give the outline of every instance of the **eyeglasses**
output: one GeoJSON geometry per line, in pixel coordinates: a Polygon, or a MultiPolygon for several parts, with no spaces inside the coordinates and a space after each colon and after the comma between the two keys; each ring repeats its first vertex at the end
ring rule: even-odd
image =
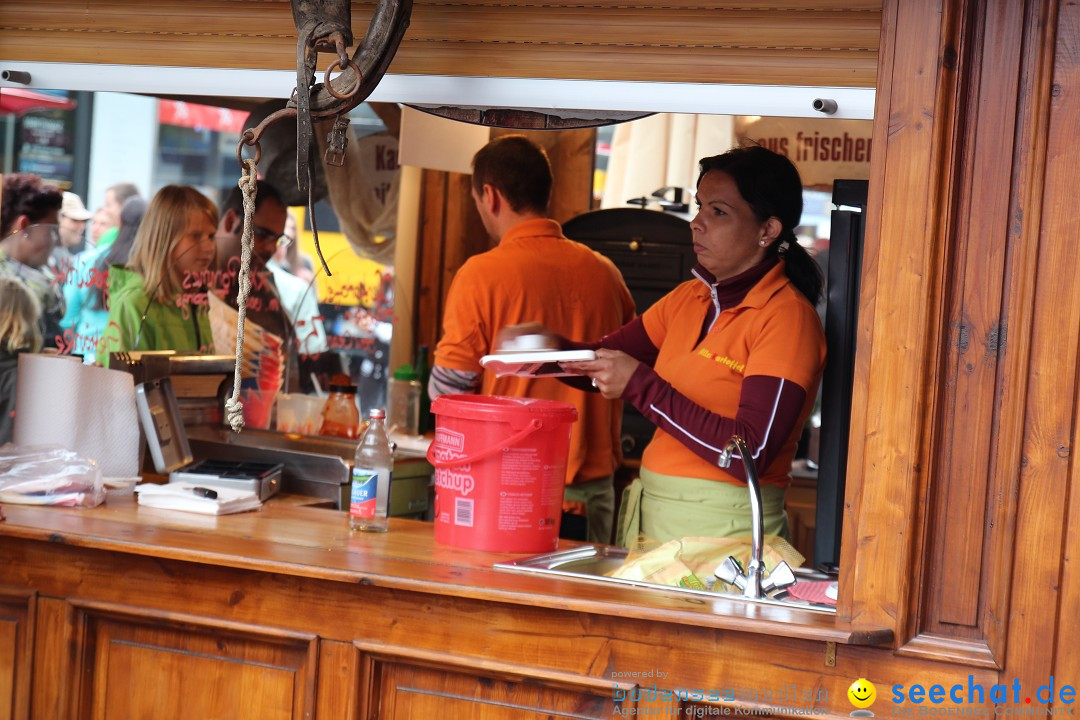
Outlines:
{"type": "Polygon", "coordinates": [[[23,233],[28,236],[35,235],[39,237],[46,236],[52,244],[57,245],[60,243],[60,233],[58,224],[46,223],[30,224],[21,230],[10,233],[8,237],[13,237],[18,234],[23,233]]]}
{"type": "Polygon", "coordinates": [[[286,244],[290,241],[287,235],[280,235],[266,228],[257,225],[252,228],[253,235],[255,240],[268,243],[272,241],[275,245],[286,244]]]}

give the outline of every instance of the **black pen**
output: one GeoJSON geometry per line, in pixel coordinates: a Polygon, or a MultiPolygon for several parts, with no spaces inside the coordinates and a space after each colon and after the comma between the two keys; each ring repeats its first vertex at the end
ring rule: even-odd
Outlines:
{"type": "Polygon", "coordinates": [[[215,490],[203,487],[193,487],[192,491],[195,495],[213,500],[217,499],[218,494],[215,490]]]}

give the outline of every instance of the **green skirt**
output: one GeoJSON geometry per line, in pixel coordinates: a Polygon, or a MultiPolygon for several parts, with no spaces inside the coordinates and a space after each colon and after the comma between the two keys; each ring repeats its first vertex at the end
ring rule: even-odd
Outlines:
{"type": "MultiPolygon", "coordinates": [[[[641,534],[662,542],[689,536],[700,537],[731,537],[751,534],[752,524],[749,491],[746,486],[717,481],[657,474],[642,467],[640,474],[624,491],[618,519],[616,545],[630,547],[641,534]]],[[[764,534],[791,540],[784,505],[785,488],[764,484],[761,488],[764,534]]]]}

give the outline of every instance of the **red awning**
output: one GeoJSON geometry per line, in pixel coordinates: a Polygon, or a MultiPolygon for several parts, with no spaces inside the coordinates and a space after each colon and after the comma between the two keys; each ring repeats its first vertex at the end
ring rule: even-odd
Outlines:
{"type": "Polygon", "coordinates": [[[54,109],[70,110],[75,108],[76,104],[74,100],[63,97],[21,88],[1,88],[0,93],[0,114],[24,114],[35,110],[54,109]]]}
{"type": "Polygon", "coordinates": [[[158,106],[158,121],[163,124],[232,133],[239,133],[243,131],[248,112],[187,102],[161,99],[158,106]]]}

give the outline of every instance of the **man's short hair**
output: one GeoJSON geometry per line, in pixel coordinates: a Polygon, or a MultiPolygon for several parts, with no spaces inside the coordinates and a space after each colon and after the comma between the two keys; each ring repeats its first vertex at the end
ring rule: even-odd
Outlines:
{"type": "Polygon", "coordinates": [[[526,210],[542,213],[546,213],[550,202],[552,186],[552,172],[546,152],[538,145],[522,135],[506,135],[493,140],[476,153],[473,159],[472,187],[479,194],[485,184],[490,184],[504,195],[512,210],[519,213],[526,210]]]}
{"type": "MultiPolygon", "coordinates": [[[[257,184],[254,209],[257,210],[268,200],[275,202],[285,208],[284,203],[275,187],[265,180],[259,179],[257,184]]],[[[237,184],[232,189],[219,209],[219,218],[223,218],[230,209],[243,219],[244,214],[243,205],[243,192],[237,184]]]]}
{"type": "Polygon", "coordinates": [[[113,185],[107,188],[106,192],[112,192],[118,204],[122,207],[125,201],[131,197],[140,196],[138,188],[133,183],[127,182],[121,182],[113,185]]]}

